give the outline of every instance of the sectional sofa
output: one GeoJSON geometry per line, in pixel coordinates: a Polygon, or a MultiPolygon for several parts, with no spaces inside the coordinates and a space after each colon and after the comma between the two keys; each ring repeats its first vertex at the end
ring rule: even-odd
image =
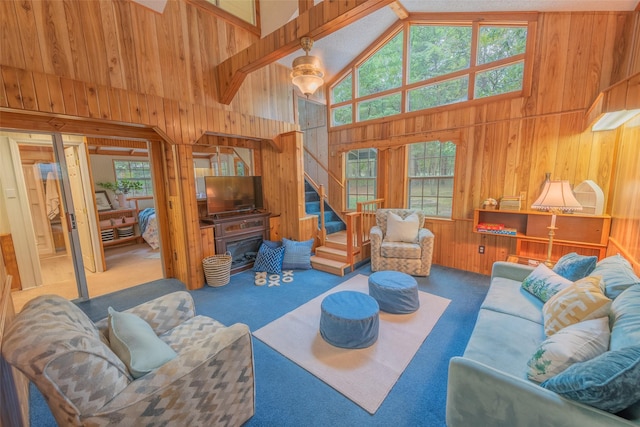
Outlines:
{"type": "MultiPolygon", "coordinates": [[[[469,426],[631,426],[640,425],[640,312],[640,281],[627,261],[618,255],[601,260],[587,278],[601,279],[601,290],[612,301],[601,308],[606,310],[605,316],[591,322],[607,325],[597,338],[579,344],[580,354],[585,350],[603,353],[586,361],[574,360],[572,353],[565,362],[569,367],[541,382],[530,379],[533,369],[550,369],[549,362],[536,364],[535,354],[540,355],[550,337],[545,332],[545,303],[521,285],[538,268],[506,262],[496,262],[493,267],[490,288],[478,315],[477,321],[463,356],[451,358],[449,369],[446,414],[448,427],[469,426]],[[604,381],[590,378],[591,373],[601,374],[615,364],[605,358],[615,358],[621,353],[626,353],[625,366],[618,371],[610,373],[604,381]],[[593,342],[599,340],[605,347],[598,350],[593,342]],[[591,387],[595,388],[595,396],[591,395],[591,387]],[[608,400],[623,399],[612,404],[608,400]],[[622,384],[613,384],[620,379],[622,384]]],[[[569,335],[570,328],[561,334],[556,332],[557,339],[569,335]]],[[[575,344],[576,337],[570,337],[570,343],[575,344]]],[[[580,326],[584,338],[586,328],[580,326]]]]}

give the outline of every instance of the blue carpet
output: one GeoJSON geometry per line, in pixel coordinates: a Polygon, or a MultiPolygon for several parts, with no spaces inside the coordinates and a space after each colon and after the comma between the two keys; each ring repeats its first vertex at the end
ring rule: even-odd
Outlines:
{"type": "MultiPolygon", "coordinates": [[[[420,290],[451,299],[451,303],[379,409],[373,416],[294,363],[290,361],[257,339],[253,339],[256,382],[256,414],[244,426],[254,426],[444,426],[448,364],[451,357],[462,354],[473,328],[479,308],[488,290],[489,277],[433,265],[430,278],[417,278],[420,290]]],[[[295,272],[293,283],[283,283],[278,287],[254,286],[254,272],[247,271],[234,275],[228,285],[218,288],[208,287],[190,292],[196,300],[196,313],[210,316],[228,325],[238,322],[246,323],[252,331],[256,330],[356,274],[371,274],[370,265],[366,264],[343,278],[313,270],[295,272]]],[[[31,410],[33,427],[47,427],[56,425],[41,395],[32,387],[31,410]]],[[[104,298],[101,303],[116,306],[104,298]]],[[[130,300],[120,294],[118,300],[130,300]]]]}

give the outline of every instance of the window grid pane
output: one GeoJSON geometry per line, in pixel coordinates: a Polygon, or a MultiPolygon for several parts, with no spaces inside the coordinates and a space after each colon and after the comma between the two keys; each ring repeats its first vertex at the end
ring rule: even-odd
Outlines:
{"type": "Polygon", "coordinates": [[[376,195],[377,159],[377,150],[373,149],[362,149],[358,150],[353,150],[347,153],[346,175],[347,193],[347,209],[357,209],[357,203],[374,199],[376,195]]]}
{"type": "Polygon", "coordinates": [[[474,98],[479,98],[501,94],[521,90],[524,70],[524,64],[522,61],[502,67],[496,68],[476,74],[475,93],[474,98]]]}
{"type": "Polygon", "coordinates": [[[402,83],[403,32],[400,32],[377,52],[358,67],[358,96],[365,96],[381,92],[387,90],[399,87],[402,83]]]}
{"type": "Polygon", "coordinates": [[[114,168],[116,180],[118,182],[124,180],[141,183],[143,187],[141,190],[133,190],[128,194],[131,196],[146,196],[153,195],[153,187],[151,179],[150,163],[146,161],[114,160],[114,168]]]}
{"type": "Polygon", "coordinates": [[[436,141],[421,143],[411,144],[409,148],[408,183],[408,208],[413,209],[420,209],[428,216],[451,218],[452,208],[455,162],[455,144],[448,142],[443,143],[436,141]]]}
{"type": "Polygon", "coordinates": [[[410,30],[409,70],[408,77],[409,82],[413,83],[444,75],[470,67],[472,27],[468,26],[446,26],[424,25],[413,25],[410,30]]]}
{"type": "Polygon", "coordinates": [[[358,121],[364,121],[401,113],[401,94],[397,93],[383,97],[377,98],[362,102],[358,104],[358,121]]]}
{"type": "Polygon", "coordinates": [[[484,64],[524,53],[526,48],[527,32],[527,27],[506,27],[482,26],[479,32],[478,55],[478,64],[484,64]]]}
{"type": "Polygon", "coordinates": [[[468,92],[469,76],[467,75],[462,77],[425,86],[408,92],[408,111],[415,111],[443,105],[447,105],[467,101],[468,99],[468,92]]]}

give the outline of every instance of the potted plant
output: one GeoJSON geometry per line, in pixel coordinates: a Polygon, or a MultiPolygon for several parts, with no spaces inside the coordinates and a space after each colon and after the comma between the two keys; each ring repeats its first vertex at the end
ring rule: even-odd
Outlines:
{"type": "Polygon", "coordinates": [[[101,187],[113,191],[118,197],[118,202],[120,207],[124,207],[125,203],[125,198],[128,193],[132,190],[139,190],[143,189],[143,184],[138,181],[133,181],[124,179],[113,182],[100,182],[95,184],[101,187]]]}

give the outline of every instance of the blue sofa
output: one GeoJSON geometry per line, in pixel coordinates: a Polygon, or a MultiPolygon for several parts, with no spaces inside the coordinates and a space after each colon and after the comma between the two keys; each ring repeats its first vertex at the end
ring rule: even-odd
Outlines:
{"type": "MultiPolygon", "coordinates": [[[[449,427],[470,426],[582,426],[640,426],[640,401],[620,413],[614,414],[565,398],[527,378],[527,362],[545,337],[542,309],[544,303],[522,288],[520,283],[533,271],[533,267],[504,262],[497,262],[493,265],[490,289],[478,315],[477,321],[463,356],[451,358],[449,368],[446,413],[446,422],[449,427]]],[[[615,298],[633,298],[634,312],[640,307],[640,282],[615,298]]],[[[640,345],[640,330],[629,331],[629,325],[618,328],[618,333],[628,334],[624,339],[640,345]]],[[[640,324],[640,315],[635,318],[632,328],[637,329],[640,324]]],[[[615,328],[615,317],[610,315],[609,327],[615,328]]]]}

